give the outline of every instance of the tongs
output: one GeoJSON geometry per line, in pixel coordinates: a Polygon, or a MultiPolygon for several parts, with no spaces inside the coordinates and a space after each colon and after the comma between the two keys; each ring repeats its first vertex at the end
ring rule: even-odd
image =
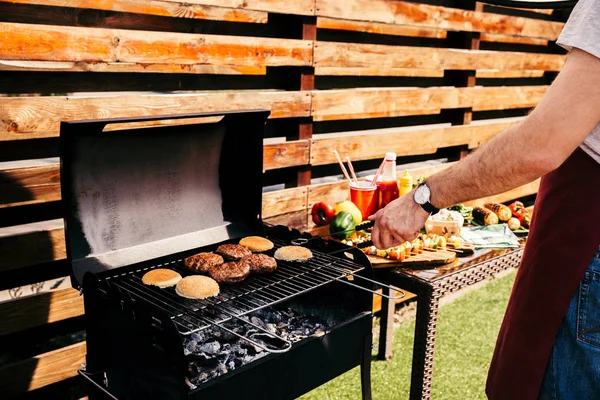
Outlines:
{"type": "MultiPolygon", "coordinates": [[[[376,221],[367,221],[362,223],[355,226],[354,228],[343,231],[327,234],[328,235],[313,236],[309,238],[298,238],[291,240],[290,244],[301,246],[306,244],[312,241],[330,237],[339,234],[352,232],[364,230],[374,227],[376,221]]],[[[364,243],[368,243],[370,242],[369,246],[373,245],[371,240],[364,243]]],[[[368,246],[362,246],[358,248],[363,248],[368,246]]]]}

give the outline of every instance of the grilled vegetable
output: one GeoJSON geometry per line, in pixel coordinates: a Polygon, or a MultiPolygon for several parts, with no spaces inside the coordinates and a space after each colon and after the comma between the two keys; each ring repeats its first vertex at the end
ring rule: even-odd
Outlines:
{"type": "Polygon", "coordinates": [[[512,213],[513,217],[517,218],[517,219],[521,220],[524,215],[528,213],[522,202],[518,201],[516,201],[514,202],[508,206],[512,213]]]}
{"type": "Polygon", "coordinates": [[[484,207],[495,213],[500,221],[505,222],[509,220],[512,216],[512,213],[510,209],[506,206],[502,204],[498,203],[485,203],[484,207]]]}
{"type": "Polygon", "coordinates": [[[475,221],[483,225],[491,225],[498,224],[499,220],[497,215],[491,210],[479,207],[475,207],[473,210],[473,217],[475,221]]]}
{"type": "Polygon", "coordinates": [[[334,206],[326,202],[320,202],[313,205],[312,210],[312,218],[314,223],[319,226],[325,225],[331,222],[331,221],[335,215],[336,211],[334,206]]]}
{"type": "Polygon", "coordinates": [[[521,225],[520,221],[516,218],[512,217],[514,218],[509,219],[508,223],[507,224],[510,230],[514,231],[519,229],[521,225]]]}

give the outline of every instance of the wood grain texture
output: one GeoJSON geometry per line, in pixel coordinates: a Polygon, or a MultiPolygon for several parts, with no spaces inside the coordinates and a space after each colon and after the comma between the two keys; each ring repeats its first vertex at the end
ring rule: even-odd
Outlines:
{"type": "Polygon", "coordinates": [[[515,108],[527,108],[536,106],[550,86],[542,85],[540,86],[495,87],[480,87],[468,88],[472,92],[473,102],[473,111],[495,110],[499,110],[515,108]]]}
{"type": "Polygon", "coordinates": [[[488,70],[485,69],[481,70],[476,70],[476,78],[540,78],[544,76],[544,71],[538,70],[488,70]]]}
{"type": "Polygon", "coordinates": [[[265,222],[274,225],[285,225],[285,226],[303,231],[307,230],[308,224],[308,215],[306,210],[283,214],[266,219],[265,222]]]}
{"type": "Polygon", "coordinates": [[[354,21],[334,18],[317,17],[317,28],[325,29],[351,31],[378,34],[416,37],[445,39],[447,34],[445,30],[405,25],[397,25],[373,22],[354,21]]]}
{"type": "Polygon", "coordinates": [[[0,59],[8,60],[85,62],[164,64],[252,65],[263,66],[311,66],[313,41],[249,37],[164,32],[153,32],[113,29],[87,28],[62,26],[36,25],[13,23],[0,23],[0,59]]]}
{"type": "Polygon", "coordinates": [[[35,61],[22,61],[0,60],[0,71],[27,71],[50,72],[96,72],[129,73],[201,74],[244,75],[266,75],[266,66],[261,66],[246,65],[236,66],[210,65],[186,64],[153,64],[125,63],[83,62],[85,61],[73,62],[35,61]]]}
{"type": "Polygon", "coordinates": [[[267,219],[271,217],[283,214],[288,213],[306,210],[307,204],[307,197],[308,191],[307,187],[298,187],[271,192],[263,193],[263,203],[262,207],[263,219],[267,219]]]}
{"type": "Polygon", "coordinates": [[[555,54],[535,54],[531,53],[452,49],[419,47],[330,42],[317,42],[314,47],[314,64],[318,67],[374,68],[385,69],[410,68],[441,70],[450,69],[457,70],[490,69],[513,70],[536,70],[559,71],[565,63],[566,56],[555,54]]]}
{"type": "Polygon", "coordinates": [[[0,392],[8,396],[21,394],[25,391],[31,391],[60,381],[77,375],[77,370],[81,368],[81,364],[85,362],[86,346],[86,342],[81,342],[57,350],[42,354],[26,360],[0,368],[0,392]]]}
{"type": "Polygon", "coordinates": [[[470,206],[482,206],[486,203],[491,202],[505,203],[507,202],[534,194],[538,192],[540,184],[539,178],[538,180],[500,194],[483,198],[465,203],[465,205],[470,206]]]}
{"type": "Polygon", "coordinates": [[[0,253],[3,255],[0,259],[0,272],[7,271],[48,261],[66,259],[66,251],[64,231],[61,227],[56,229],[36,231],[17,235],[0,237],[0,253]]]}
{"type": "Polygon", "coordinates": [[[268,13],[264,11],[258,11],[242,9],[236,9],[200,4],[193,4],[189,1],[184,2],[163,0],[54,0],[0,0],[0,2],[32,5],[36,5],[85,9],[91,9],[107,11],[112,11],[170,17],[196,19],[217,20],[235,22],[266,23],[268,19],[268,13]]]}
{"type": "Polygon", "coordinates": [[[336,149],[342,154],[348,155],[354,160],[365,160],[379,158],[388,151],[393,151],[399,156],[433,154],[440,148],[463,145],[468,145],[470,149],[477,147],[501,131],[518,122],[513,121],[504,123],[473,125],[460,125],[427,129],[427,127],[395,128],[351,132],[347,132],[342,135],[330,138],[314,139],[311,144],[311,165],[334,164],[336,160],[330,149],[336,149]]]}
{"type": "Polygon", "coordinates": [[[544,39],[531,38],[515,36],[499,34],[487,33],[481,33],[480,40],[485,42],[508,43],[521,44],[543,46],[548,46],[548,40],[544,39]]]}
{"type": "Polygon", "coordinates": [[[346,0],[342,2],[335,0],[316,0],[317,16],[363,21],[402,25],[409,25],[448,30],[495,33],[555,40],[560,33],[564,23],[483,12],[449,8],[444,7],[393,0],[346,0]]]}
{"type": "Polygon", "coordinates": [[[0,140],[15,140],[58,136],[60,120],[74,120],[158,115],[259,109],[271,109],[271,118],[302,117],[310,115],[310,92],[277,92],[236,91],[238,92],[210,92],[190,94],[128,94],[101,96],[75,96],[11,97],[2,99],[3,106],[0,110],[0,140]]]}
{"type": "Polygon", "coordinates": [[[386,76],[409,77],[429,77],[442,78],[444,75],[444,70],[410,68],[383,68],[371,67],[365,68],[357,67],[353,68],[341,67],[317,67],[315,70],[315,75],[320,76],[386,76]]]}
{"type": "MultiPolygon", "coordinates": [[[[286,14],[307,15],[314,15],[315,5],[315,0],[288,0],[284,1],[280,0],[186,0],[185,3],[194,4],[208,5],[239,9],[265,11],[269,12],[286,14]]],[[[178,2],[181,0],[166,0],[172,2],[178,2]]]]}
{"type": "Polygon", "coordinates": [[[3,322],[0,326],[0,336],[9,334],[40,326],[42,325],[80,316],[84,314],[83,299],[75,289],[68,288],[31,296],[19,298],[0,304],[0,318],[3,322]]]}
{"type": "Polygon", "coordinates": [[[306,140],[301,140],[275,144],[269,144],[264,146],[263,159],[263,170],[269,170],[304,165],[309,164],[310,141],[306,140]]]}
{"type": "Polygon", "coordinates": [[[60,176],[58,163],[51,165],[47,165],[19,168],[0,170],[0,208],[6,207],[17,204],[26,204],[51,201],[60,200],[60,176]]]}

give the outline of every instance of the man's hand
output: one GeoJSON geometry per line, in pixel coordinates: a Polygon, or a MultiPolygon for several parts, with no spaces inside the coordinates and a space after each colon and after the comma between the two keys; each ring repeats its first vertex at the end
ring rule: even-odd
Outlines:
{"type": "Polygon", "coordinates": [[[417,237],[421,228],[423,227],[429,215],[423,208],[414,201],[412,191],[388,204],[384,209],[380,210],[373,216],[369,217],[370,220],[375,220],[375,225],[372,234],[372,240],[375,246],[380,249],[385,249],[399,245],[407,241],[411,241],[417,237]]]}

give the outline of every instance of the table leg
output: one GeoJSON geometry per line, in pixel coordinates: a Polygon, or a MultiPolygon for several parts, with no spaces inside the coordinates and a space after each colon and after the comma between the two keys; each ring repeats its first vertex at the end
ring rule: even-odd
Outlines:
{"type": "Polygon", "coordinates": [[[365,339],[363,353],[363,359],[360,367],[361,373],[361,378],[362,400],[372,400],[371,375],[371,356],[372,343],[373,335],[368,335],[365,339]]]}
{"type": "MultiPolygon", "coordinates": [[[[382,297],[381,311],[379,344],[377,356],[379,360],[388,360],[392,358],[393,331],[395,307],[395,302],[386,297],[382,297]]],[[[389,288],[384,287],[382,290],[384,295],[389,296],[391,292],[389,288]]]]}
{"type": "Polygon", "coordinates": [[[417,312],[413,353],[410,399],[414,400],[431,399],[431,386],[433,370],[435,340],[439,301],[439,297],[429,290],[427,292],[418,294],[417,299],[417,312]]]}

